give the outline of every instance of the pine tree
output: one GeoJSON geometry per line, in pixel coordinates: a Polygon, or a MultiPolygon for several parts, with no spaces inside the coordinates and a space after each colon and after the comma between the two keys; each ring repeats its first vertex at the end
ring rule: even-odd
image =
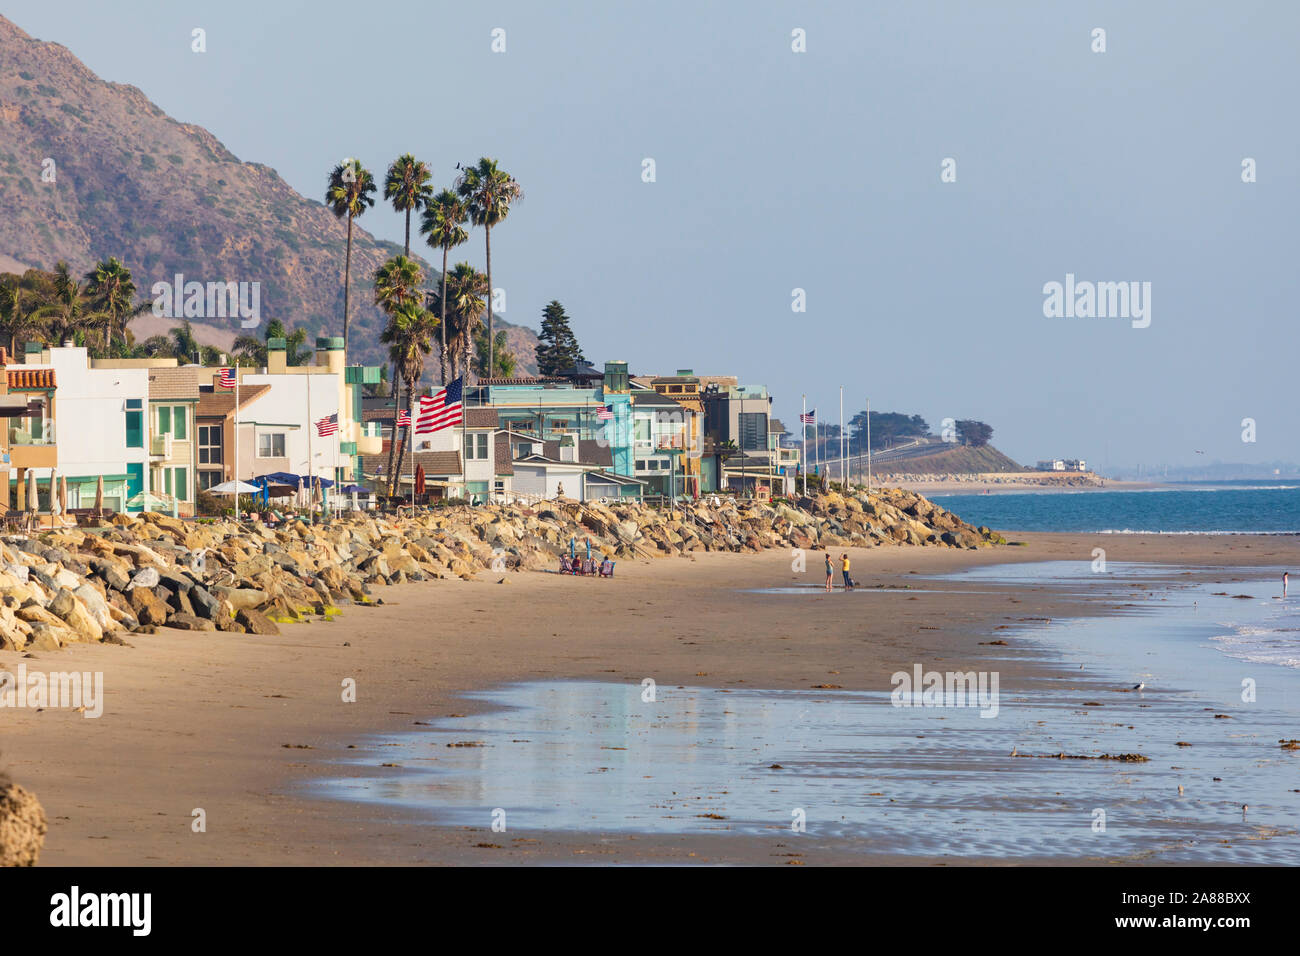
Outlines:
{"type": "Polygon", "coordinates": [[[552,300],[544,310],[536,355],[539,375],[552,376],[573,368],[577,362],[585,360],[563,307],[558,301],[552,300]]]}

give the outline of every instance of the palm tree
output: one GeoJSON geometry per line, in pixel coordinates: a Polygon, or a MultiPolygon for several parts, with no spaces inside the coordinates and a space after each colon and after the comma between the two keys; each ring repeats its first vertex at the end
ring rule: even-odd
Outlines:
{"type": "Polygon", "coordinates": [[[67,261],[58,261],[45,303],[34,311],[34,317],[46,320],[52,338],[56,344],[76,340],[78,332],[83,332],[102,316],[87,310],[87,302],[80,285],[72,276],[67,261]]]}
{"type": "MultiPolygon", "coordinates": [[[[391,329],[397,311],[407,304],[418,301],[419,288],[423,280],[423,274],[417,263],[403,254],[387,260],[374,274],[375,302],[388,317],[391,329]]],[[[389,474],[392,474],[397,438],[396,419],[401,397],[401,381],[398,355],[392,354],[393,379],[396,385],[394,420],[388,463],[389,474]]]]}
{"type": "Polygon", "coordinates": [[[135,304],[136,287],[130,271],[115,256],[100,262],[85,276],[86,284],[85,293],[98,311],[106,316],[105,336],[107,349],[112,350],[114,329],[120,324],[124,343],[127,336],[126,324],[133,318],[149,310],[150,303],[135,304]]]}
{"type": "MultiPolygon", "coordinates": [[[[437,319],[417,301],[409,300],[394,308],[390,321],[381,336],[381,341],[388,345],[390,355],[400,372],[401,380],[405,382],[408,401],[412,400],[424,369],[424,357],[430,352],[437,319]]],[[[393,494],[397,477],[401,472],[406,450],[410,439],[411,427],[408,423],[395,467],[389,466],[389,495],[393,494]]]]}
{"type": "Polygon", "coordinates": [[[180,326],[173,327],[169,333],[172,345],[172,354],[179,360],[186,361],[195,360],[201,353],[201,347],[194,335],[192,326],[188,319],[184,319],[180,326]]]}
{"type": "Polygon", "coordinates": [[[174,357],[174,350],[175,344],[170,336],[160,334],[150,336],[140,343],[133,346],[130,357],[139,358],[174,357]]]}
{"type": "Polygon", "coordinates": [[[287,332],[281,320],[275,318],[267,324],[264,331],[264,340],[250,335],[239,335],[232,345],[237,364],[242,364],[263,367],[268,364],[268,344],[271,339],[280,338],[286,342],[286,365],[297,366],[301,364],[304,356],[299,352],[305,344],[307,336],[307,330],[299,326],[291,332],[287,332]]]}
{"type": "Polygon", "coordinates": [[[405,213],[405,237],[404,256],[410,257],[410,231],[412,211],[422,208],[434,192],[429,182],[432,173],[426,163],[418,160],[409,152],[400,157],[389,166],[384,189],[384,198],[391,201],[396,211],[405,213]]]}
{"type": "Polygon", "coordinates": [[[498,168],[496,160],[484,157],[477,164],[464,170],[456,183],[458,193],[467,200],[470,218],[474,224],[483,226],[485,230],[486,260],[486,272],[489,291],[488,309],[489,356],[488,367],[492,369],[492,340],[494,328],[490,294],[492,286],[491,276],[490,233],[492,227],[506,218],[512,203],[523,199],[522,189],[516,180],[504,171],[498,168]]]}
{"type": "MultiPolygon", "coordinates": [[[[450,249],[465,243],[470,235],[463,225],[469,220],[465,202],[453,191],[444,189],[426,203],[423,214],[421,230],[430,246],[442,249],[442,291],[439,298],[440,308],[446,297],[446,277],[448,253],[450,249]]],[[[440,351],[440,370],[441,384],[446,385],[447,340],[445,311],[440,311],[441,346],[440,351]]]]}
{"type": "Polygon", "coordinates": [[[475,326],[480,325],[489,289],[486,276],[467,263],[458,263],[445,274],[445,292],[431,292],[431,303],[438,307],[440,314],[446,314],[448,347],[447,352],[452,366],[451,371],[452,379],[464,375],[467,383],[475,326]]]}
{"type": "Polygon", "coordinates": [[[331,170],[325,201],[337,218],[347,218],[348,225],[345,270],[345,289],[343,335],[345,357],[347,351],[349,326],[350,282],[350,266],[353,224],[353,220],[374,205],[375,182],[370,172],[363,167],[359,160],[348,159],[331,170]]]}
{"type": "Polygon", "coordinates": [[[39,301],[23,280],[10,276],[0,279],[0,329],[9,336],[9,361],[15,361],[17,341],[26,341],[39,324],[35,312],[39,301]]]}

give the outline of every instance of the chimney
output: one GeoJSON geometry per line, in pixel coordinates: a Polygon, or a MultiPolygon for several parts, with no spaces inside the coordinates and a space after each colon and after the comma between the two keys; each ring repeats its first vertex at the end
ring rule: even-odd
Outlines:
{"type": "Polygon", "coordinates": [[[330,371],[341,375],[344,374],[344,364],[345,360],[344,341],[342,337],[317,337],[316,344],[315,365],[328,367],[330,371]]]}
{"type": "Polygon", "coordinates": [[[287,367],[287,343],[285,338],[279,337],[272,337],[267,340],[267,372],[271,374],[281,374],[285,372],[287,367]]]}
{"type": "Polygon", "coordinates": [[[560,460],[563,462],[574,463],[578,463],[578,450],[576,441],[573,436],[562,436],[560,446],[560,460]]]}

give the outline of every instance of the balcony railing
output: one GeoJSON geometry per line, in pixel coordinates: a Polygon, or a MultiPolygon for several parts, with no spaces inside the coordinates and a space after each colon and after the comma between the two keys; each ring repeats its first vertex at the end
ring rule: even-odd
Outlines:
{"type": "Polygon", "coordinates": [[[10,446],[48,446],[56,444],[54,422],[37,423],[26,422],[21,424],[11,424],[8,428],[8,442],[10,446]]]}

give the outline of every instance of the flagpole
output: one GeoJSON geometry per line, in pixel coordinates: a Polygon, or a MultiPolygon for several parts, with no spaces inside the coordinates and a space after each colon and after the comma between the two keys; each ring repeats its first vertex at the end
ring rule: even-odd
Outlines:
{"type": "Polygon", "coordinates": [[[314,524],[315,509],[314,505],[315,483],[312,434],[314,427],[311,410],[311,384],[312,376],[309,371],[306,377],[306,391],[308,438],[308,505],[310,517],[310,523],[314,524]]]}
{"type": "Polygon", "coordinates": [[[802,439],[802,460],[803,482],[803,496],[807,498],[806,472],[808,464],[807,449],[806,393],[802,397],[801,427],[802,439]]]}
{"type": "Polygon", "coordinates": [[[840,389],[840,427],[841,469],[841,479],[844,489],[847,490],[846,461],[845,457],[843,407],[843,387],[841,384],[840,389]]]}
{"type": "Polygon", "coordinates": [[[239,493],[238,489],[240,465],[239,429],[239,408],[240,404],[239,395],[240,383],[239,368],[237,364],[233,369],[235,380],[234,425],[233,441],[235,448],[235,469],[234,480],[236,484],[235,499],[236,522],[239,518],[239,493]]]}
{"type": "Polygon", "coordinates": [[[867,452],[867,491],[870,495],[872,484],[871,459],[870,428],[870,403],[869,398],[866,401],[866,430],[867,452]]]}

